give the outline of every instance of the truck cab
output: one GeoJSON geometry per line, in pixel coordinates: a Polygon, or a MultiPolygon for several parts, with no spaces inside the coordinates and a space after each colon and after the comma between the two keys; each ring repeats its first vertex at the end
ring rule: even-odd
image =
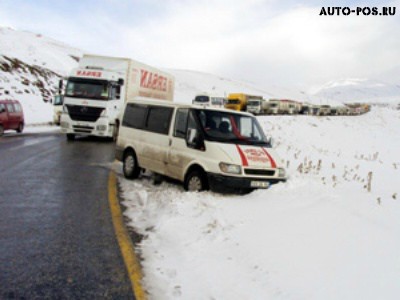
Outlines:
{"type": "Polygon", "coordinates": [[[118,123],[116,123],[119,113],[124,103],[121,98],[121,93],[123,89],[124,80],[117,75],[124,77],[124,74],[120,74],[97,68],[98,69],[75,69],[75,75],[68,78],[65,88],[63,112],[60,122],[62,131],[67,134],[67,139],[71,140],[74,139],[76,134],[92,135],[108,137],[115,137],[118,130],[118,123]]]}

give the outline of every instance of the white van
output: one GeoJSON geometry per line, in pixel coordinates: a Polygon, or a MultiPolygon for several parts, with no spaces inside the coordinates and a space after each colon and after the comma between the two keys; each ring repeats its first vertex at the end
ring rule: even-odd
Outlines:
{"type": "Polygon", "coordinates": [[[137,178],[141,171],[145,169],[183,182],[185,189],[191,191],[200,191],[210,189],[217,191],[223,191],[232,189],[249,190],[256,188],[268,188],[270,184],[286,180],[285,172],[283,165],[264,134],[256,118],[249,113],[184,104],[170,103],[154,100],[147,100],[143,98],[137,98],[126,103],[123,112],[123,118],[116,144],[116,159],[123,162],[123,173],[126,178],[137,178]]]}

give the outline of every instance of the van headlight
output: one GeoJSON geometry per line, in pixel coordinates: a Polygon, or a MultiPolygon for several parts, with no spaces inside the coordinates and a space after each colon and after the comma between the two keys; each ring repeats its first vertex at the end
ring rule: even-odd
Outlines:
{"type": "Polygon", "coordinates": [[[279,168],[278,171],[278,177],[285,177],[286,176],[286,172],[284,168],[279,168]]]}
{"type": "Polygon", "coordinates": [[[223,173],[237,174],[241,174],[241,166],[239,165],[230,164],[221,162],[219,165],[220,169],[223,173]]]}

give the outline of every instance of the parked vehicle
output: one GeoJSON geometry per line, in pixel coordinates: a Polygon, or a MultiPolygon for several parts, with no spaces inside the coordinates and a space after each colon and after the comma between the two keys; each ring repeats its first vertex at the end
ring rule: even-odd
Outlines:
{"type": "Polygon", "coordinates": [[[246,111],[247,108],[247,104],[249,100],[257,99],[262,100],[262,96],[256,96],[240,93],[234,93],[228,95],[227,103],[225,104],[225,108],[234,110],[239,111],[246,111]]]}
{"type": "Polygon", "coordinates": [[[268,188],[270,184],[286,180],[285,170],[282,163],[266,137],[256,118],[252,114],[223,109],[218,109],[139,98],[126,103],[116,145],[116,159],[123,162],[123,173],[126,178],[137,178],[143,169],[181,181],[187,191],[200,191],[210,189],[218,191],[234,189],[249,190],[257,188],[268,188]]]}
{"type": "Polygon", "coordinates": [[[284,99],[270,99],[269,102],[269,106],[267,110],[267,114],[275,114],[273,115],[282,114],[287,114],[291,115],[300,113],[302,109],[302,104],[303,103],[292,100],[284,99]]]}
{"type": "Polygon", "coordinates": [[[331,106],[329,105],[321,105],[319,108],[318,115],[321,116],[327,116],[331,114],[331,106]]]}
{"type": "Polygon", "coordinates": [[[23,131],[25,123],[24,118],[23,110],[21,104],[16,100],[0,100],[0,136],[2,136],[6,130],[15,130],[19,133],[23,131]]]}
{"type": "Polygon", "coordinates": [[[206,106],[223,108],[227,100],[226,99],[225,97],[217,96],[211,96],[206,93],[204,93],[196,95],[192,102],[192,104],[206,106]]]}
{"type": "Polygon", "coordinates": [[[162,71],[131,59],[90,55],[84,55],[80,61],[77,69],[72,70],[65,87],[63,112],[61,118],[61,131],[67,135],[67,139],[73,140],[77,134],[116,138],[120,121],[120,115],[123,105],[127,100],[136,96],[148,97],[172,101],[174,90],[174,77],[162,71]]]}
{"type": "Polygon", "coordinates": [[[58,94],[53,97],[53,120],[54,124],[59,125],[60,125],[61,116],[63,109],[63,95],[58,94]]]}
{"type": "Polygon", "coordinates": [[[269,103],[265,99],[251,98],[247,100],[247,112],[251,113],[255,115],[266,114],[268,110],[269,106],[269,103]]]}

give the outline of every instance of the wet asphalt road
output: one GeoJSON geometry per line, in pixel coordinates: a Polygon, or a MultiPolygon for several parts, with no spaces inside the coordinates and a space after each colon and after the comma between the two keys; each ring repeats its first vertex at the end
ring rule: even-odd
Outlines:
{"type": "Polygon", "coordinates": [[[108,201],[107,188],[109,169],[105,166],[114,160],[114,144],[108,141],[84,138],[68,143],[65,136],[57,133],[41,133],[28,135],[5,136],[0,138],[0,299],[134,299],[129,281],[113,228],[108,201]]]}

